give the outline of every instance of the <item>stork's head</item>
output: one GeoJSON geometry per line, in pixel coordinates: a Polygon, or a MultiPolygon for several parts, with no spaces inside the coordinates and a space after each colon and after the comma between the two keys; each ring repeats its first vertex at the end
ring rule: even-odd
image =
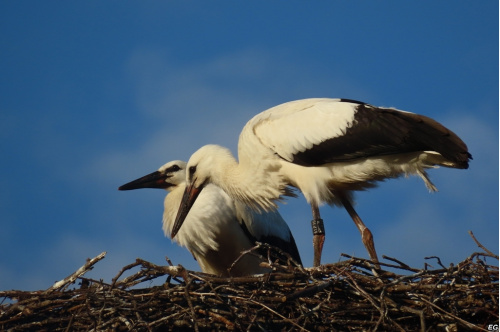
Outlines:
{"type": "Polygon", "coordinates": [[[185,181],[186,162],[178,160],[169,162],[162,166],[156,171],[137,179],[123,185],[118,188],[120,190],[129,190],[145,188],[156,188],[165,189],[169,191],[185,181]]]}
{"type": "Polygon", "coordinates": [[[195,202],[198,196],[206,185],[213,183],[224,189],[223,177],[226,170],[226,162],[236,163],[229,149],[216,145],[207,145],[202,147],[193,154],[189,160],[186,167],[186,187],[172,231],[171,236],[173,238],[181,227],[189,211],[195,202]]]}

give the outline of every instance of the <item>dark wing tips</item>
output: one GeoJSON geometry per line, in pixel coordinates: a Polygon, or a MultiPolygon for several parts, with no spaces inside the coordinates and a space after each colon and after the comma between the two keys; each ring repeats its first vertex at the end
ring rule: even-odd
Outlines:
{"type": "Polygon", "coordinates": [[[270,245],[280,249],[284,252],[290,255],[291,258],[296,262],[301,265],[303,265],[301,259],[300,255],[293,236],[290,231],[290,238],[288,242],[279,237],[275,236],[266,236],[259,239],[259,242],[266,243],[270,245]]]}
{"type": "Polygon", "coordinates": [[[469,166],[469,160],[473,159],[471,154],[469,153],[468,148],[461,138],[452,131],[433,119],[426,116],[417,114],[400,112],[399,114],[402,114],[412,119],[416,124],[416,125],[411,134],[435,151],[440,153],[441,155],[454,163],[454,167],[462,169],[467,169],[469,166]]]}
{"type": "MultiPolygon", "coordinates": [[[[295,240],[290,230],[288,230],[289,234],[289,242],[277,236],[264,236],[258,239],[249,231],[244,221],[240,220],[239,224],[244,232],[248,238],[252,243],[261,242],[275,247],[290,255],[298,264],[303,265],[301,259],[295,240]]],[[[262,253],[262,255],[266,256],[266,253],[262,253]]]]}
{"type": "Polygon", "coordinates": [[[341,98],[341,102],[348,102],[356,104],[355,109],[354,121],[349,127],[341,128],[342,134],[325,140],[308,149],[295,153],[291,162],[303,166],[318,166],[328,163],[345,161],[374,156],[387,155],[419,151],[435,151],[441,154],[447,161],[446,167],[450,167],[466,169],[472,157],[465,143],[453,132],[436,121],[428,117],[391,108],[375,107],[365,103],[341,98]]]}
{"type": "Polygon", "coordinates": [[[291,232],[292,231],[289,231],[290,237],[289,247],[288,251],[289,253],[296,262],[303,266],[303,264],[301,260],[300,254],[297,247],[295,240],[291,232]]]}

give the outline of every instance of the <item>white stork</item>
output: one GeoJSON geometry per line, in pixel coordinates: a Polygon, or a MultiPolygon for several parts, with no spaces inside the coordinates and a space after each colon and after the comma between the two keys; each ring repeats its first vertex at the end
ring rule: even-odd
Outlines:
{"type": "Polygon", "coordinates": [[[466,169],[471,156],[466,145],[457,135],[434,120],[425,116],[389,108],[377,107],[353,100],[317,98],[288,102],[269,109],[253,117],[245,126],[240,135],[238,146],[239,164],[228,149],[215,145],[207,145],[195,152],[188,161],[187,186],[174,226],[179,227],[200,191],[210,183],[216,184],[234,199],[245,203],[256,209],[268,211],[276,208],[276,201],[286,196],[293,196],[292,187],[300,189],[312,207],[313,222],[314,266],[319,266],[324,239],[324,230],[318,207],[323,203],[344,206],[360,231],[363,242],[372,260],[378,262],[371,232],[363,223],[352,206],[352,192],[376,186],[376,182],[405,175],[419,175],[431,192],[437,190],[426,174],[426,168],[448,167],[466,169]]]}
{"type": "Polygon", "coordinates": [[[290,255],[297,263],[302,264],[293,236],[288,226],[277,211],[259,214],[241,203],[233,200],[223,191],[214,185],[207,185],[187,216],[181,229],[172,230],[176,214],[185,190],[186,168],[186,161],[171,161],[162,166],[159,170],[121,186],[118,190],[129,190],[143,188],[163,188],[170,192],[164,200],[163,229],[166,236],[170,236],[180,245],[187,248],[198,262],[203,272],[223,276],[241,276],[269,272],[268,269],[260,267],[262,260],[255,255],[246,254],[229,270],[232,264],[240,257],[241,253],[254,247],[256,241],[269,244],[279,248],[290,255]]]}

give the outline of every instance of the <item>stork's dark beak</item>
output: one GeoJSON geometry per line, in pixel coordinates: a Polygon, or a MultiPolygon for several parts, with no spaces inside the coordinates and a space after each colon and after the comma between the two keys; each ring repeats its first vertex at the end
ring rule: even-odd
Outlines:
{"type": "Polygon", "coordinates": [[[198,188],[193,184],[187,186],[184,192],[180,206],[171,232],[171,238],[173,239],[180,229],[186,217],[197,198],[204,186],[203,185],[198,188]]]}
{"type": "Polygon", "coordinates": [[[165,181],[168,177],[167,175],[158,171],[154,172],[137,179],[123,185],[118,188],[118,190],[131,190],[145,188],[156,188],[165,189],[173,185],[165,181]]]}

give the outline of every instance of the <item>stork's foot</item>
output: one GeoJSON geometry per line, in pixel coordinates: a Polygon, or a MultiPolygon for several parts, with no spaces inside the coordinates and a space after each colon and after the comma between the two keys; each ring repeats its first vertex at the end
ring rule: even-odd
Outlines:
{"type": "Polygon", "coordinates": [[[313,266],[316,267],[320,265],[323,247],[325,239],[325,232],[324,228],[323,221],[322,219],[318,219],[316,220],[312,220],[311,223],[312,228],[313,232],[313,243],[314,255],[313,266]]]}

